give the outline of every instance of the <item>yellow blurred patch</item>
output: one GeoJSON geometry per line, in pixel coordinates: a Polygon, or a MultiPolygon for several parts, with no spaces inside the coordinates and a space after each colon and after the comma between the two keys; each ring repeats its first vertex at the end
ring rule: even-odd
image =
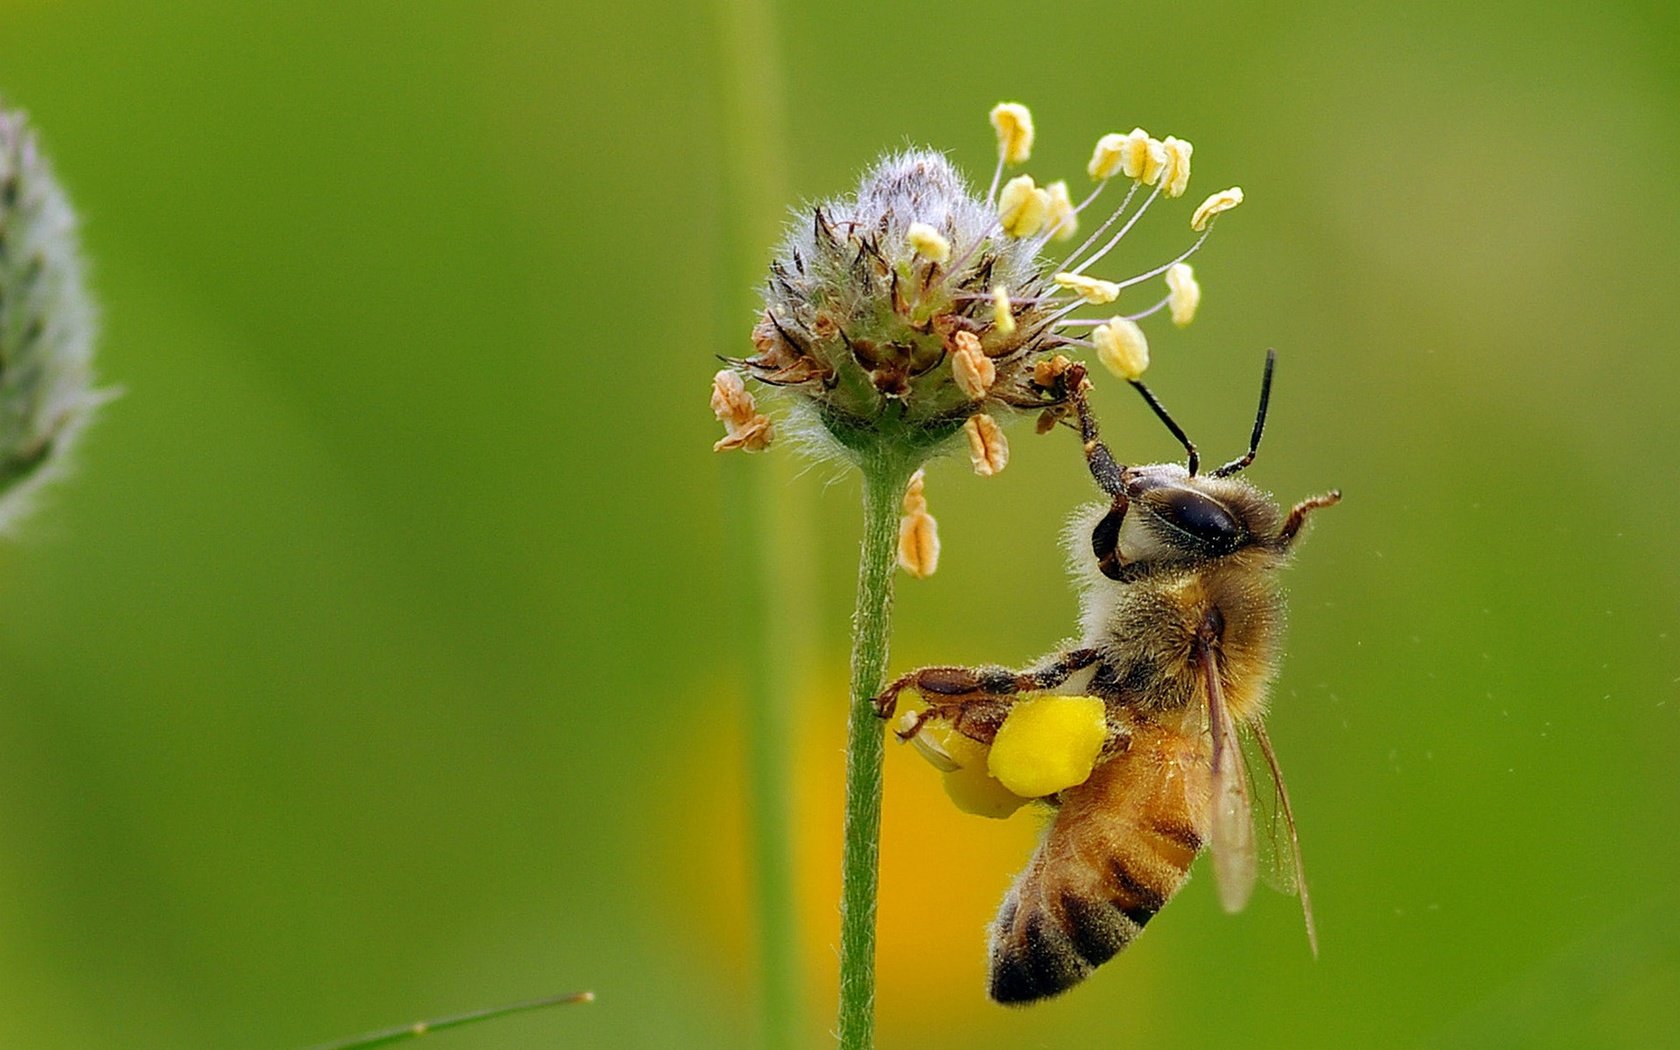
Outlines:
{"type": "MultiPolygon", "coordinates": [[[[882,830],[878,949],[878,1015],[883,1039],[904,1046],[952,1046],[997,1030],[998,1012],[986,997],[986,931],[1008,886],[1037,843],[1039,822],[1030,816],[988,821],[954,811],[941,774],[908,747],[888,738],[882,830]]],[[[745,791],[743,732],[738,722],[718,715],[729,703],[712,699],[693,708],[710,713],[687,734],[684,750],[663,764],[668,820],[650,831],[651,862],[643,868],[653,921],[678,942],[673,950],[700,959],[727,985],[750,983],[755,938],[750,907],[751,863],[747,834],[750,804],[745,791]]],[[[829,1039],[838,987],[837,954],[847,689],[838,684],[798,705],[792,797],[796,881],[811,1046],[829,1039]]]]}

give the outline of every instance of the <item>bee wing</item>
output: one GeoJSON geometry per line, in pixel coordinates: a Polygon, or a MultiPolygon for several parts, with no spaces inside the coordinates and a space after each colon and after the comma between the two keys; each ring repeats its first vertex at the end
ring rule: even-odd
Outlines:
{"type": "Polygon", "coordinates": [[[1276,784],[1266,772],[1267,766],[1251,727],[1239,726],[1243,739],[1256,834],[1259,881],[1275,891],[1293,897],[1298,895],[1299,880],[1276,784]]]}
{"type": "Polygon", "coordinates": [[[1315,959],[1318,954],[1317,933],[1302,859],[1298,830],[1279,763],[1263,724],[1256,720],[1249,727],[1267,766],[1275,792],[1276,809],[1268,823],[1269,863],[1267,867],[1268,883],[1285,893],[1298,897],[1301,905],[1309,944],[1315,959]],[[1287,837],[1285,842],[1278,842],[1278,816],[1281,816],[1282,828],[1287,837]]]}
{"type": "Polygon", "coordinates": [[[1257,875],[1256,848],[1246,766],[1236,729],[1224,699],[1217,651],[1210,647],[1204,650],[1201,664],[1212,744],[1210,761],[1211,793],[1210,843],[1214,873],[1223,907],[1229,912],[1241,911],[1248,901],[1257,875]]]}

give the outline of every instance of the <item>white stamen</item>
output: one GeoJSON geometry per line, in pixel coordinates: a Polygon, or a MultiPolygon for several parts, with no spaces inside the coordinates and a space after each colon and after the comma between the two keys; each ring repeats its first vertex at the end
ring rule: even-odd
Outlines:
{"type": "Polygon", "coordinates": [[[1122,215],[1133,199],[1138,189],[1138,183],[1133,182],[1121,203],[1102,225],[1096,228],[1083,244],[1075,251],[1071,253],[1064,259],[1063,268],[1067,269],[1069,265],[1091,247],[1101,235],[1109,229],[1122,215]]]}
{"type": "Polygon", "coordinates": [[[994,205],[996,195],[1005,165],[1005,156],[1000,152],[986,197],[986,203],[989,209],[994,205]]]}
{"type": "Polygon", "coordinates": [[[1167,306],[1172,301],[1172,295],[1170,294],[1145,310],[1134,314],[1126,315],[1126,319],[1134,322],[1148,317],[1158,312],[1167,306]]]}
{"type": "Polygon", "coordinates": [[[1118,283],[1119,288],[1123,289],[1158,276],[1177,264],[1184,261],[1197,251],[1212,232],[1211,224],[1190,247],[1177,257],[1149,271],[1118,283]]]}
{"type": "MultiPolygon", "coordinates": [[[[1134,215],[1103,247],[1086,260],[1070,271],[1077,275],[1099,261],[1119,243],[1162,192],[1160,187],[1156,186],[1134,215]]],[[[1122,283],[1121,288],[1127,287],[1127,283],[1122,283]]],[[[1164,272],[1159,270],[1154,273],[1164,272]]]]}

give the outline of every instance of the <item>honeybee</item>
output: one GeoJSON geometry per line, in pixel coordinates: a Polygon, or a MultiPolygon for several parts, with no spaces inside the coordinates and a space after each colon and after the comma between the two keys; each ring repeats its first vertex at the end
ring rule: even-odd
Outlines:
{"type": "Polygon", "coordinates": [[[1241,734],[1252,736],[1272,776],[1287,839],[1274,851],[1284,887],[1299,896],[1313,953],[1317,944],[1293,813],[1263,720],[1267,690],[1276,670],[1286,603],[1277,578],[1311,513],[1341,499],[1337,491],[1303,500],[1285,514],[1268,496],[1235,475],[1253,463],[1264,428],[1275,358],[1269,351],[1247,454],[1202,475],[1196,448],[1146,386],[1132,383],[1186,449],[1188,462],[1125,467],[1104,446],[1087,402],[1084,367],[1072,364],[1055,380],[1061,412],[1072,410],[1091,474],[1110,501],[1077,513],[1072,524],[1075,574],[1082,586],[1080,637],[1026,670],[940,666],[919,669],[894,680],[875,701],[878,715],[891,718],[902,689],[917,691],[929,706],[901,722],[900,739],[910,740],[932,719],[989,746],[1016,700],[1029,694],[1089,695],[1105,700],[1106,741],[1089,779],[1043,800],[1055,810],[1037,850],[1009,890],[991,927],[989,995],[1000,1004],[1026,1004],[1067,991],[1130,943],[1186,881],[1192,861],[1207,846],[1222,905],[1233,913],[1245,906],[1257,876],[1257,846],[1241,734]]]}

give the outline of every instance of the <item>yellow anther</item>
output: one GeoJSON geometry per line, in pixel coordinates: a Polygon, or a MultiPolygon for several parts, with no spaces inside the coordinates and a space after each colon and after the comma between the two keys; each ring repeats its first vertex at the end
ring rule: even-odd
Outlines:
{"type": "Polygon", "coordinates": [[[925,492],[925,471],[918,469],[908,481],[901,507],[903,513],[907,515],[926,512],[928,508],[925,492]]]}
{"type": "Polygon", "coordinates": [[[1185,263],[1175,263],[1166,271],[1165,280],[1169,290],[1169,307],[1173,323],[1181,328],[1189,325],[1194,318],[1201,296],[1201,290],[1194,276],[1192,267],[1185,263]]]}
{"type": "Polygon", "coordinates": [[[1004,285],[998,284],[993,287],[991,294],[994,325],[998,333],[1006,336],[1013,334],[1017,328],[1012,305],[1004,285]]]}
{"type": "Polygon", "coordinates": [[[953,338],[954,348],[951,353],[953,375],[960,389],[972,400],[981,400],[988,394],[996,378],[995,364],[985,355],[980,339],[969,331],[958,331],[953,338]]]}
{"type": "Polygon", "coordinates": [[[998,203],[1000,225],[1007,235],[1019,238],[1033,235],[1042,228],[1049,213],[1049,194],[1037,187],[1030,175],[1021,175],[1004,184],[998,203]]]}
{"type": "Polygon", "coordinates": [[[1048,214],[1046,220],[1046,228],[1051,231],[1051,239],[1058,241],[1064,241],[1073,237],[1078,227],[1078,219],[1065,180],[1059,180],[1044,188],[1048,198],[1048,214]]]}
{"type": "Polygon", "coordinates": [[[1106,708],[1103,699],[1086,696],[1043,696],[1015,703],[997,733],[988,756],[988,769],[1001,785],[1014,794],[1030,798],[1044,797],[1084,782],[1090,776],[1107,738],[1106,708]]]}
{"type": "Polygon", "coordinates": [[[1211,195],[1197,208],[1192,217],[1191,224],[1193,230],[1199,232],[1203,231],[1211,219],[1221,213],[1232,209],[1242,203],[1244,196],[1240,187],[1232,187],[1211,195]]]}
{"type": "Polygon", "coordinates": [[[1094,329],[1091,337],[1099,359],[1112,373],[1128,381],[1138,380],[1147,368],[1149,361],[1147,341],[1142,329],[1134,322],[1123,317],[1114,317],[1109,322],[1094,329]]]}
{"type": "Polygon", "coordinates": [[[773,438],[773,424],[769,418],[757,412],[753,397],[746,389],[741,377],[732,370],[724,369],[715,374],[710,403],[717,417],[725,426],[727,435],[714,444],[714,451],[741,449],[748,452],[762,451],[768,448],[773,438]]]}
{"type": "Polygon", "coordinates": [[[1089,176],[1095,181],[1102,181],[1122,172],[1124,167],[1128,137],[1117,133],[1110,133],[1102,136],[1097,142],[1087,168],[1089,176]]]}
{"type": "Polygon", "coordinates": [[[1166,159],[1161,178],[1161,186],[1165,196],[1175,198],[1180,196],[1186,191],[1190,175],[1193,144],[1169,135],[1161,144],[1166,159]]]}
{"type": "Polygon", "coordinates": [[[1000,155],[1007,164],[1020,164],[1029,158],[1034,138],[1034,127],[1030,112],[1025,106],[1018,103],[1000,103],[990,111],[990,120],[997,132],[1000,155]]]}
{"type": "Polygon", "coordinates": [[[1058,354],[1048,359],[1041,359],[1034,364],[1033,382],[1038,386],[1047,389],[1051,388],[1055,383],[1070,367],[1071,363],[1065,356],[1058,354]]]}
{"type": "Polygon", "coordinates": [[[1151,137],[1142,128],[1136,128],[1124,138],[1122,170],[1125,175],[1145,185],[1155,185],[1166,163],[1166,155],[1162,142],[1151,137]]]}
{"type": "Polygon", "coordinates": [[[907,241],[916,253],[937,263],[946,263],[950,256],[950,242],[932,226],[923,222],[913,222],[908,229],[906,236],[907,241]]]}
{"type": "Polygon", "coordinates": [[[1009,452],[1007,442],[1000,428],[992,417],[982,413],[970,417],[964,425],[963,429],[968,441],[971,463],[976,474],[984,477],[995,475],[1007,466],[1009,452]]]}
{"type": "Polygon", "coordinates": [[[1073,291],[1090,304],[1098,305],[1113,302],[1118,296],[1120,288],[1116,283],[1067,272],[1054,274],[1053,279],[1057,285],[1073,291]]]}
{"type": "Polygon", "coordinates": [[[913,577],[926,578],[936,572],[940,551],[940,545],[936,521],[928,511],[924,490],[924,473],[918,470],[909,481],[903,503],[903,514],[900,519],[897,553],[897,564],[913,577]]]}

